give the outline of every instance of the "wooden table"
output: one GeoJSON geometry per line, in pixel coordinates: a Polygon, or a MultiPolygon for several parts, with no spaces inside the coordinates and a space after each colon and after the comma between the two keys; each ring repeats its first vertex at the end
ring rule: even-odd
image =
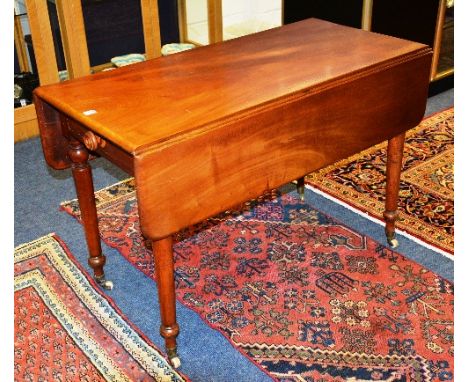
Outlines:
{"type": "Polygon", "coordinates": [[[45,159],[55,169],[72,168],[89,251],[89,265],[93,268],[95,278],[106,288],[112,287],[104,276],[105,257],[101,250],[91,170],[88,161],[90,152],[103,156],[135,177],[141,229],[145,237],[152,241],[156,267],[162,324],[160,331],[165,340],[168,356],[176,367],[179,363],[176,352],[176,338],[179,328],[176,320],[172,244],[172,234],[271,189],[297,179],[300,187],[304,175],[388,139],[386,231],[389,242],[394,244],[396,208],[405,131],[417,125],[424,114],[432,52],[427,46],[313,19],[303,21],[249,36],[53,85],[40,87],[34,93],[45,159]]]}

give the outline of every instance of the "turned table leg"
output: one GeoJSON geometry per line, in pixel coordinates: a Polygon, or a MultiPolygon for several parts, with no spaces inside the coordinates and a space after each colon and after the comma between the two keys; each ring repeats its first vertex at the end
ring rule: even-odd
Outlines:
{"type": "Polygon", "coordinates": [[[382,214],[386,223],[385,230],[388,242],[392,248],[398,247],[398,242],[395,237],[395,222],[398,217],[397,207],[400,182],[400,177],[402,164],[403,152],[405,137],[405,133],[402,133],[388,140],[386,173],[386,189],[385,212],[382,214]]]}
{"type": "Polygon", "coordinates": [[[112,289],[113,285],[111,281],[105,279],[104,270],[106,259],[102,253],[95,200],[91,168],[88,162],[89,154],[87,149],[78,140],[71,140],[69,144],[68,155],[72,163],[72,172],[81,213],[81,218],[83,223],[89,254],[88,262],[94,272],[94,278],[104,289],[112,289]]]}
{"type": "Polygon", "coordinates": [[[179,332],[179,327],[176,320],[176,309],[175,292],[172,236],[163,239],[153,241],[152,245],[155,264],[155,274],[157,282],[160,306],[161,321],[160,334],[165,340],[166,351],[172,365],[176,368],[180,366],[180,360],[177,354],[177,347],[176,338],[179,332]]]}

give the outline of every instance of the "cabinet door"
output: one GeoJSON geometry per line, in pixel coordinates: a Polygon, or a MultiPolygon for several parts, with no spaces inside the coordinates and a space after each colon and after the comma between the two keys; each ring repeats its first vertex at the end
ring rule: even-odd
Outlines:
{"type": "MultiPolygon", "coordinates": [[[[452,6],[446,8],[442,21],[439,21],[435,42],[434,54],[437,55],[437,63],[432,74],[435,79],[439,79],[452,74],[454,70],[454,7],[452,6]]],[[[438,14],[441,15],[442,11],[438,14]]]]}
{"type": "Polygon", "coordinates": [[[312,1],[308,0],[284,0],[284,24],[290,23],[313,17],[352,27],[361,28],[363,0],[316,0],[312,1]]]}
{"type": "Polygon", "coordinates": [[[372,25],[372,31],[384,34],[419,42],[433,47],[439,6],[439,0],[394,0],[390,1],[386,0],[373,0],[372,25]]]}

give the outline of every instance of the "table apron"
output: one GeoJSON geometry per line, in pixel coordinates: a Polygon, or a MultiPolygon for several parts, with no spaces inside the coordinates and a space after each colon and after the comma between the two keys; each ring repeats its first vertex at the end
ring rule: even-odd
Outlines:
{"type": "Polygon", "coordinates": [[[133,155],[125,151],[118,146],[93,132],[78,122],[70,118],[66,117],[66,130],[68,135],[84,143],[85,145],[91,153],[95,153],[105,158],[129,174],[134,176],[134,159],[133,155]],[[93,136],[100,140],[102,143],[94,148],[90,148],[86,138],[87,134],[93,136]]]}

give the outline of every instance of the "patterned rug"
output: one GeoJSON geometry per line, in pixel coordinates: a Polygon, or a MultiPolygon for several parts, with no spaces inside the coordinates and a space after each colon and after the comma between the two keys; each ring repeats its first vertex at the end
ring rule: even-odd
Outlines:
{"type": "MultiPolygon", "coordinates": [[[[290,195],[275,191],[179,233],[175,238],[176,292],[178,300],[195,311],[212,327],[218,330],[241,352],[277,380],[283,382],[406,381],[424,382],[452,381],[453,374],[453,284],[366,236],[354,231],[290,195]]],[[[147,275],[153,276],[154,267],[151,252],[145,248],[140,232],[133,183],[131,179],[96,193],[102,237],[107,244],[118,249],[127,260],[147,275]]],[[[62,204],[62,208],[79,218],[79,210],[76,200],[62,204]]]]}
{"type": "Polygon", "coordinates": [[[15,249],[15,284],[14,307],[15,326],[14,359],[15,381],[114,381],[118,382],[151,381],[183,381],[182,376],[173,370],[154,346],[126,320],[110,300],[97,290],[95,282],[86,277],[65,246],[57,236],[51,234],[33,242],[22,245],[15,249]]]}
{"type": "MultiPolygon", "coordinates": [[[[398,209],[402,220],[397,223],[398,228],[423,241],[450,254],[454,254],[454,174],[453,170],[454,158],[454,109],[450,108],[425,119],[420,125],[407,133],[398,209]]],[[[383,143],[305,177],[307,184],[344,203],[381,220],[384,209],[386,152],[386,143],[383,143]]]]}

